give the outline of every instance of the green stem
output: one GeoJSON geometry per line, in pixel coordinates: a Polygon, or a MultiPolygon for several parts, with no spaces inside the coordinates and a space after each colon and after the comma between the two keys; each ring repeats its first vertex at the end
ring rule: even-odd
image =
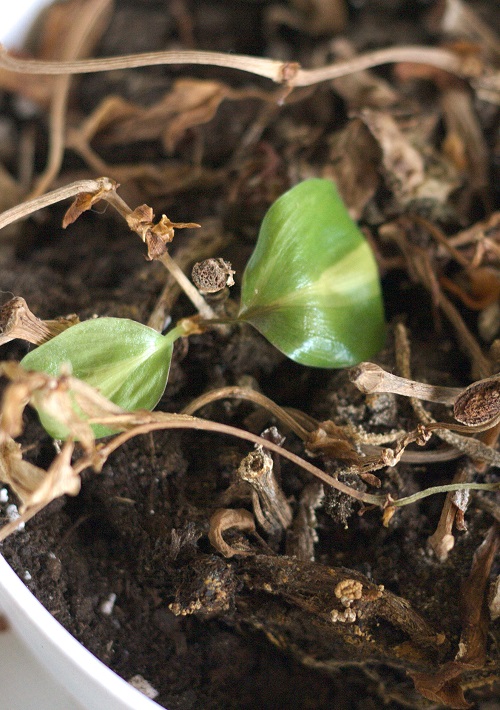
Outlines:
{"type": "Polygon", "coordinates": [[[165,347],[172,345],[175,341],[182,337],[189,337],[190,333],[189,327],[186,326],[186,321],[182,321],[169,331],[163,336],[165,341],[164,344],[165,347]]]}
{"type": "Polygon", "coordinates": [[[500,483],[487,484],[473,483],[457,483],[455,484],[450,484],[428,488],[413,495],[403,498],[390,504],[394,507],[400,507],[411,504],[419,500],[432,495],[440,493],[446,493],[451,491],[466,490],[475,490],[496,491],[500,490],[500,483]]]}

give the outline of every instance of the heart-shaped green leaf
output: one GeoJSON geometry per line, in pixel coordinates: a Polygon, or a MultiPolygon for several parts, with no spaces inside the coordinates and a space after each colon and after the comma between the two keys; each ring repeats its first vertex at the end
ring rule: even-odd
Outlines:
{"type": "Polygon", "coordinates": [[[304,365],[331,368],[351,366],[371,357],[383,346],[385,334],[384,313],[377,267],[372,251],[359,229],[350,217],[333,183],[322,179],[310,179],[299,184],[281,196],[269,209],[263,221],[256,246],[243,275],[240,319],[252,324],[274,345],[292,359],[304,365]]]}
{"type": "MultiPolygon", "coordinates": [[[[166,388],[174,341],[170,334],[163,336],[151,328],[127,319],[104,317],[83,322],[68,329],[26,355],[21,363],[27,370],[44,372],[56,376],[61,373],[61,366],[68,364],[73,375],[96,388],[112,402],[126,410],[154,409],[166,388]]],[[[68,432],[38,409],[42,424],[51,436],[60,439],[66,438],[68,432]]],[[[105,436],[113,432],[102,426],[93,426],[96,437],[105,436]]]]}

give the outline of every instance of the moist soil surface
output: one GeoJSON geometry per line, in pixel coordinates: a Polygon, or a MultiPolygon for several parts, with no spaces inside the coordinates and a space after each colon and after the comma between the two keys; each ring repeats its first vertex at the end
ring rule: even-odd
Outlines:
{"type": "MultiPolygon", "coordinates": [[[[440,518],[444,495],[431,496],[398,511],[385,528],[379,510],[362,509],[354,500],[327,488],[320,504],[305,504],[305,487],[321,497],[313,476],[284,460],[274,460],[277,478],[294,515],[290,529],[257,526],[257,534],[226,530],[225,541],[251,554],[225,558],[208,542],[209,520],[218,507],[254,510],[250,489],[236,485],[238,465],[251,449],[248,443],[213,433],[159,432],[130,440],[112,455],[100,474],[84,471],[80,495],[56,500],[2,544],[1,552],[41,602],[89,650],[127,680],[140,673],[158,692],[156,701],[170,710],[211,709],[438,708],[443,702],[423,700],[407,672],[432,673],[455,656],[462,631],[460,588],[472,570],[474,555],[495,520],[483,499],[494,500],[494,494],[472,494],[465,517],[467,530],[456,532],[455,546],[442,562],[429,551],[428,542],[440,518]],[[346,578],[358,580],[377,597],[379,584],[390,597],[355,623],[331,622],[334,586],[346,578]],[[314,538],[313,560],[295,541],[314,538]]],[[[176,221],[209,222],[222,239],[213,256],[228,258],[236,272],[235,302],[243,268],[252,250],[263,214],[274,198],[303,176],[322,174],[330,138],[353,121],[353,109],[336,89],[322,84],[270,114],[255,97],[223,102],[210,121],[186,129],[169,158],[199,175],[184,185],[177,174],[171,187],[152,189],[146,178],[120,182],[130,204],[146,202],[176,221]]],[[[164,286],[167,273],[159,263],[144,260],[144,247],[102,202],[64,232],[60,226],[65,206],[59,205],[28,221],[4,248],[0,269],[1,292],[24,297],[35,315],[48,319],[74,312],[83,320],[93,315],[126,317],[146,323],[164,286]]],[[[158,409],[176,413],[205,391],[234,384],[253,387],[283,406],[299,409],[320,421],[349,422],[376,433],[413,429],[417,421],[409,403],[392,395],[364,398],[340,371],[309,369],[289,361],[249,326],[210,331],[176,344],[169,382],[158,409]]],[[[267,2],[128,2],[120,0],[95,52],[101,56],[170,48],[190,39],[197,48],[297,59],[307,66],[328,40],[286,20],[270,25],[267,2]]],[[[412,279],[403,261],[381,271],[389,330],[386,347],[376,361],[395,371],[393,323],[402,318],[411,334],[413,378],[442,385],[463,386],[471,382],[471,358],[459,348],[455,329],[438,311],[427,288],[412,279]]],[[[219,80],[231,86],[271,90],[267,82],[226,69],[156,68],[87,75],[74,83],[70,108],[76,125],[105,97],[114,93],[145,106],[157,102],[180,76],[219,80]]],[[[394,43],[435,44],[439,36],[426,19],[433,2],[348,2],[345,34],[359,52],[394,43]]],[[[449,483],[466,458],[422,465],[405,463],[377,472],[383,491],[402,498],[428,486],[449,483]]],[[[306,458],[302,441],[261,409],[247,402],[227,399],[205,407],[199,415],[258,433],[275,424],[290,450],[306,458]]],[[[467,700],[485,708],[497,707],[500,641],[498,620],[489,626],[485,664],[463,676],[467,700]]],[[[109,164],[153,163],[166,155],[158,137],[112,148],[99,138],[93,146],[109,164]]],[[[488,216],[488,209],[475,194],[467,217],[448,204],[416,206],[450,234],[488,216]]],[[[392,200],[387,181],[379,183],[358,218],[374,235],[379,225],[406,211],[392,200]]],[[[22,441],[29,461],[47,469],[56,451],[32,410],[27,410],[22,441]]],[[[439,106],[438,88],[417,82],[404,87],[405,110],[439,106]]],[[[95,174],[75,152],[67,152],[58,184],[95,174]]],[[[313,461],[359,490],[374,490],[368,481],[343,472],[337,461],[320,456],[313,461]]],[[[479,102],[476,107],[487,145],[491,147],[499,108],[479,102]]],[[[48,145],[42,116],[30,120],[36,133],[35,168],[42,170],[48,145]]],[[[4,113],[18,132],[24,123],[13,95],[4,95],[4,113]]],[[[20,359],[31,346],[18,340],[3,347],[2,359],[20,359]]],[[[173,322],[194,312],[183,296],[175,301],[170,315],[173,322]]],[[[187,241],[197,254],[196,232],[177,233],[171,255],[187,241]]],[[[477,314],[456,302],[466,324],[478,339],[477,314]]],[[[491,23],[495,2],[470,4],[491,23]]],[[[480,482],[495,481],[495,468],[478,473],[480,482]]],[[[445,129],[437,120],[433,139],[437,146],[445,129]]],[[[375,76],[392,81],[390,69],[382,67],[375,76]]],[[[430,410],[438,417],[450,416],[442,406],[430,410]]],[[[488,158],[488,172],[495,173],[494,157],[488,158]]],[[[17,501],[11,492],[2,509],[17,501]]],[[[396,250],[384,255],[397,260],[396,250]]]]}

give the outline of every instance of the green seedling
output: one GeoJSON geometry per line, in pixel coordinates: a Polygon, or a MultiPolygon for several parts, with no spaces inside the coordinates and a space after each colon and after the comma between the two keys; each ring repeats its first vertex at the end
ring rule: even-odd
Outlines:
{"type": "MultiPolygon", "coordinates": [[[[293,360],[308,366],[331,368],[352,366],[372,356],[383,346],[385,331],[382,297],[375,259],[361,232],[351,219],[334,185],[328,180],[312,179],[301,183],[284,194],[271,206],[263,221],[256,247],[243,275],[241,306],[237,321],[251,323],[274,345],[293,360]]],[[[174,340],[187,334],[185,327],[179,325],[164,336],[148,327],[126,319],[99,318],[73,326],[27,355],[20,363],[27,369],[58,375],[65,364],[69,364],[73,375],[92,385],[113,402],[126,410],[154,409],[166,387],[174,340]]],[[[54,438],[64,438],[68,434],[42,414],[41,423],[54,438]]],[[[95,436],[104,436],[111,431],[95,426],[95,436]]],[[[209,327],[212,321],[204,320],[203,327],[209,327]]]]}
{"type": "MultiPolygon", "coordinates": [[[[70,363],[72,375],[93,386],[112,402],[126,410],[133,411],[139,409],[151,410],[156,406],[166,387],[170,366],[174,341],[186,331],[181,327],[174,328],[165,336],[146,326],[128,319],[105,317],[83,322],[68,329],[26,355],[21,364],[28,370],[40,371],[56,376],[60,374],[63,365],[70,363]]],[[[68,432],[54,420],[38,409],[42,425],[54,439],[65,439],[68,432]]],[[[94,432],[97,438],[114,433],[102,426],[94,426],[94,432]]]]}
{"type": "Polygon", "coordinates": [[[352,366],[373,356],[383,346],[385,331],[382,298],[377,266],[371,249],[357,226],[350,217],[334,185],[329,180],[311,179],[299,184],[281,196],[269,209],[262,223],[257,244],[244,272],[239,319],[252,324],[274,345],[293,360],[307,366],[338,368],[352,366]]]}

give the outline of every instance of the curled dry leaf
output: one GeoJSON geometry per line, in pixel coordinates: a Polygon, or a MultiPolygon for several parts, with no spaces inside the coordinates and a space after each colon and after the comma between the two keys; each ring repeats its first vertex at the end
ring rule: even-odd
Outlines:
{"type": "Polygon", "coordinates": [[[148,248],[148,260],[158,259],[166,252],[166,245],[172,241],[174,237],[174,229],[193,228],[201,226],[195,223],[173,223],[166,215],[162,215],[161,219],[155,224],[153,222],[155,216],[153,210],[147,205],[141,205],[132,212],[126,215],[126,220],[131,230],[137,233],[146,244],[148,248]]]}
{"type": "Polygon", "coordinates": [[[313,36],[329,35],[341,32],[346,28],[348,17],[347,8],[345,0],[292,0],[290,8],[284,5],[273,5],[267,10],[266,19],[271,29],[279,25],[283,25],[294,28],[313,36]]]}
{"type": "Polygon", "coordinates": [[[404,203],[414,198],[416,190],[424,183],[424,161],[422,156],[401,131],[395,120],[389,113],[365,108],[360,113],[360,117],[372,134],[379,145],[382,152],[382,164],[386,180],[389,187],[394,193],[398,200],[404,203]]]}
{"type": "Polygon", "coordinates": [[[358,220],[361,216],[366,205],[374,196],[380,184],[381,180],[378,168],[381,160],[381,151],[375,139],[366,126],[358,117],[351,120],[343,130],[333,133],[330,139],[329,161],[323,170],[322,176],[331,179],[335,182],[352,218],[358,220]]]}
{"type": "Polygon", "coordinates": [[[241,550],[231,546],[224,541],[223,532],[234,527],[240,531],[255,532],[255,524],[253,516],[250,512],[244,509],[232,509],[222,508],[215,511],[210,520],[210,526],[208,536],[213,547],[225,557],[229,558],[235,555],[246,555],[250,553],[246,550],[241,550]]]}
{"type": "Polygon", "coordinates": [[[145,108],[127,101],[117,96],[109,96],[103,101],[78,129],[73,130],[72,142],[88,143],[94,139],[105,145],[126,145],[132,142],[148,140],[161,140],[168,153],[173,151],[188,129],[207,123],[214,117],[222,101],[253,98],[269,101],[276,101],[276,94],[255,89],[233,89],[222,82],[187,78],[175,81],[171,90],[157,103],[145,108]]]}
{"type": "Polygon", "coordinates": [[[118,185],[113,181],[108,178],[102,178],[102,184],[100,188],[94,192],[90,193],[79,193],[72,204],[65,214],[63,219],[62,226],[65,228],[74,222],[79,218],[82,213],[92,208],[94,204],[103,199],[106,194],[117,189],[118,185]]]}
{"type": "MultiPolygon", "coordinates": [[[[419,121],[409,126],[404,130],[388,112],[367,109],[362,110],[359,115],[377,142],[382,152],[382,170],[387,186],[393,193],[396,205],[400,207],[415,199],[431,201],[440,205],[446,203],[451,192],[459,186],[456,170],[451,163],[429,147],[429,140],[425,137],[428,131],[427,123],[422,116],[419,121]],[[421,125],[426,126],[422,134],[421,125]]],[[[433,118],[429,123],[431,127],[435,123],[433,118]]]]}
{"type": "Polygon", "coordinates": [[[63,373],[58,378],[41,372],[28,372],[16,362],[2,363],[2,371],[11,381],[5,391],[2,405],[1,432],[3,436],[18,436],[22,431],[22,415],[27,404],[31,404],[48,420],[56,422],[56,428],[68,431],[69,437],[80,441],[86,452],[91,454],[95,451],[94,441],[95,437],[89,421],[99,417],[120,416],[124,411],[105,398],[94,388],[82,381],[63,373]]]}
{"type": "Polygon", "coordinates": [[[47,471],[40,468],[23,460],[20,446],[9,437],[4,435],[0,448],[0,480],[9,486],[21,501],[20,516],[0,527],[0,540],[4,539],[18,528],[20,524],[25,522],[55,499],[66,494],[74,496],[79,493],[81,485],[79,473],[71,465],[71,459],[74,447],[73,442],[67,442],[60,453],[56,457],[47,471]]]}
{"type": "Polygon", "coordinates": [[[79,474],[77,474],[71,465],[71,459],[74,448],[73,442],[66,442],[63,448],[49,468],[41,483],[33,492],[25,502],[26,509],[33,507],[43,506],[44,507],[53,500],[61,496],[66,494],[74,496],[79,493],[81,486],[81,480],[79,474]]]}
{"type": "Polygon", "coordinates": [[[9,436],[4,434],[0,446],[0,479],[2,483],[7,484],[19,499],[24,507],[27,505],[31,497],[34,493],[43,483],[46,473],[44,470],[22,459],[22,454],[21,445],[16,442],[9,436]]]}

